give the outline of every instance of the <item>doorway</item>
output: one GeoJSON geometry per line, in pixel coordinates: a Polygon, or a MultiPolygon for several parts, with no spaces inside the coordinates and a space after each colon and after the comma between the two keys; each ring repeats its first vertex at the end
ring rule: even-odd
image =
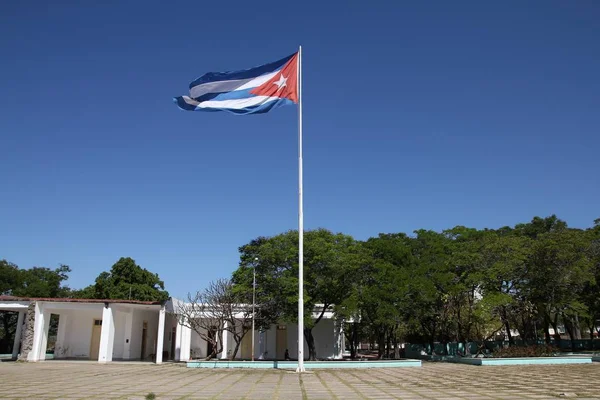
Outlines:
{"type": "Polygon", "coordinates": [[[148,325],[147,321],[143,321],[142,337],[141,344],[141,355],[140,357],[142,361],[145,360],[146,356],[147,339],[147,335],[148,325]]]}
{"type": "Polygon", "coordinates": [[[208,336],[209,340],[207,342],[207,351],[206,355],[208,356],[212,354],[213,350],[214,350],[213,343],[215,340],[217,332],[217,327],[211,327],[208,332],[208,336]]]}
{"type": "Polygon", "coordinates": [[[176,359],[175,358],[176,344],[176,327],[173,327],[171,333],[171,342],[170,355],[169,359],[172,360],[176,359]]]}
{"type": "Polygon", "coordinates": [[[90,360],[98,360],[99,356],[99,349],[101,333],[102,325],[102,319],[94,319],[93,322],[92,333],[90,347],[90,360]]]}
{"type": "Polygon", "coordinates": [[[251,330],[248,330],[246,334],[244,336],[241,343],[241,358],[244,359],[250,359],[252,356],[252,334],[251,330]]]}
{"type": "Polygon", "coordinates": [[[51,313],[49,323],[45,353],[48,354],[53,354],[55,359],[56,358],[60,357],[63,353],[62,349],[57,349],[56,346],[57,340],[60,315],[58,314],[51,313]]]}
{"type": "Polygon", "coordinates": [[[276,356],[277,360],[285,360],[285,353],[287,349],[287,325],[277,325],[276,340],[276,356]]]}

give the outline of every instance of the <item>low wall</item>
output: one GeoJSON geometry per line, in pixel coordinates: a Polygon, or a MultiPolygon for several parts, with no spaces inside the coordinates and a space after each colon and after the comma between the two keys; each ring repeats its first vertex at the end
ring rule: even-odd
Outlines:
{"type": "MultiPolygon", "coordinates": [[[[304,364],[305,369],[354,369],[377,368],[387,368],[420,367],[422,365],[420,360],[410,360],[405,360],[366,361],[317,361],[313,362],[305,361],[304,364]]],[[[191,361],[186,363],[188,368],[241,368],[264,369],[296,369],[298,364],[297,361],[236,361],[217,360],[213,361],[191,361]]]]}
{"type": "MultiPolygon", "coordinates": [[[[435,343],[434,348],[434,356],[463,356],[466,354],[476,354],[481,343],[485,345],[485,354],[491,353],[495,350],[509,345],[508,341],[488,341],[484,342],[469,342],[465,348],[464,343],[451,342],[444,345],[443,343],[435,343]]],[[[404,355],[408,358],[427,359],[427,356],[431,357],[432,353],[431,345],[427,344],[405,344],[404,355]]],[[[600,340],[583,339],[575,341],[575,347],[576,351],[594,350],[600,350],[600,340]]],[[[561,340],[557,343],[551,340],[551,345],[558,347],[561,350],[567,352],[572,351],[571,340],[561,340]]],[[[526,343],[516,339],[515,346],[534,345],[546,345],[545,340],[540,340],[526,343]]]]}
{"type": "Polygon", "coordinates": [[[544,365],[585,364],[593,362],[591,356],[586,357],[534,357],[512,358],[462,358],[458,357],[454,358],[449,358],[447,361],[456,363],[483,366],[495,366],[518,365],[544,365]]]}

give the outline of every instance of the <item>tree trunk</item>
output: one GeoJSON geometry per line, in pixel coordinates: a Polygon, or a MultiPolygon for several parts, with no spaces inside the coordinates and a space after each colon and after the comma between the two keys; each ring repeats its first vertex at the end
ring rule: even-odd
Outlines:
{"type": "Polygon", "coordinates": [[[551,336],[549,332],[549,325],[550,325],[548,316],[546,315],[544,315],[544,328],[545,342],[548,346],[550,344],[551,340],[551,336]]]}
{"type": "Polygon", "coordinates": [[[527,326],[527,322],[525,320],[525,315],[521,313],[521,319],[522,329],[519,330],[520,335],[524,345],[527,346],[528,344],[527,342],[529,338],[529,331],[527,326]]]}
{"type": "Polygon", "coordinates": [[[311,361],[316,361],[317,357],[314,339],[312,332],[312,328],[305,328],[304,331],[304,335],[307,342],[309,354],[309,356],[308,360],[311,361]]]}
{"type": "Polygon", "coordinates": [[[561,342],[561,336],[558,330],[558,315],[556,315],[554,319],[550,321],[555,333],[554,332],[555,345],[559,348],[560,348],[561,342]]]}
{"type": "Polygon", "coordinates": [[[457,311],[457,321],[458,327],[457,338],[457,342],[461,342],[463,339],[463,328],[461,318],[461,313],[460,306],[459,304],[457,311]]]}
{"type": "Polygon", "coordinates": [[[510,328],[510,324],[508,320],[507,312],[506,307],[502,307],[501,310],[501,318],[506,330],[509,342],[509,346],[510,346],[514,345],[514,340],[511,333],[510,328]]]}
{"type": "Polygon", "coordinates": [[[385,330],[381,327],[379,327],[378,332],[378,359],[383,359],[385,350],[385,330]]]}
{"type": "Polygon", "coordinates": [[[236,356],[240,346],[243,338],[236,338],[236,336],[233,336],[234,342],[235,342],[235,346],[231,356],[229,359],[232,360],[234,360],[236,356]]]}
{"type": "Polygon", "coordinates": [[[344,328],[344,334],[350,346],[350,355],[351,359],[355,359],[356,358],[357,350],[357,333],[356,322],[353,322],[351,327],[348,331],[344,328]]]}
{"type": "Polygon", "coordinates": [[[223,351],[222,344],[220,348],[219,347],[219,342],[217,341],[213,342],[212,343],[212,351],[210,354],[209,353],[205,359],[206,361],[210,361],[211,360],[217,356],[217,354],[221,353],[223,351]]]}
{"type": "Polygon", "coordinates": [[[399,359],[400,357],[400,352],[398,338],[396,334],[394,334],[394,359],[399,359]]]}
{"type": "Polygon", "coordinates": [[[507,334],[509,341],[509,346],[513,346],[514,344],[514,340],[511,333],[510,326],[508,320],[505,320],[504,323],[507,334]]]}
{"type": "MultiPolygon", "coordinates": [[[[309,350],[309,361],[316,361],[317,357],[314,339],[312,332],[312,328],[304,328],[304,335],[307,341],[308,346],[309,350]]],[[[319,323],[323,316],[325,312],[329,307],[329,304],[325,303],[323,307],[319,316],[315,321],[313,327],[319,323]]],[[[304,344],[302,342],[299,346],[304,344]]]]}
{"type": "Polygon", "coordinates": [[[569,336],[571,343],[571,349],[572,351],[576,351],[575,339],[573,322],[563,314],[563,322],[569,336]]]}
{"type": "Polygon", "coordinates": [[[392,341],[391,332],[392,328],[390,328],[387,330],[386,337],[386,358],[388,359],[392,358],[390,357],[391,345],[392,341]]]}
{"type": "Polygon", "coordinates": [[[352,357],[353,359],[356,358],[357,354],[357,348],[359,340],[358,329],[358,323],[354,321],[353,325],[352,338],[352,347],[354,351],[354,353],[352,357]]]}

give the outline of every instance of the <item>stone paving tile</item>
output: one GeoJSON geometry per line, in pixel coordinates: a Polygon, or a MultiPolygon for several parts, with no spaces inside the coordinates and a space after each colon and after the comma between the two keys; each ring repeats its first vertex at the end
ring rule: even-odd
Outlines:
{"type": "Polygon", "coordinates": [[[288,399],[292,400],[325,399],[428,399],[432,400],[467,399],[542,399],[571,398],[600,399],[600,363],[580,365],[488,367],[435,363],[424,363],[422,368],[311,371],[300,376],[290,371],[268,370],[216,370],[188,369],[179,364],[165,364],[161,365],[121,363],[102,365],[94,363],[49,361],[37,364],[0,362],[0,399],[95,399],[142,399],[151,392],[156,394],[158,400],[231,399],[288,399]]]}

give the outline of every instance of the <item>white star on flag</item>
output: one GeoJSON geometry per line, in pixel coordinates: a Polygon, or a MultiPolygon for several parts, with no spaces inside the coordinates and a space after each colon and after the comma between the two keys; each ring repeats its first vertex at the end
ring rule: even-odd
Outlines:
{"type": "Polygon", "coordinates": [[[287,78],[284,77],[283,74],[281,74],[279,80],[272,83],[278,86],[278,91],[282,89],[285,86],[287,86],[287,78]]]}

